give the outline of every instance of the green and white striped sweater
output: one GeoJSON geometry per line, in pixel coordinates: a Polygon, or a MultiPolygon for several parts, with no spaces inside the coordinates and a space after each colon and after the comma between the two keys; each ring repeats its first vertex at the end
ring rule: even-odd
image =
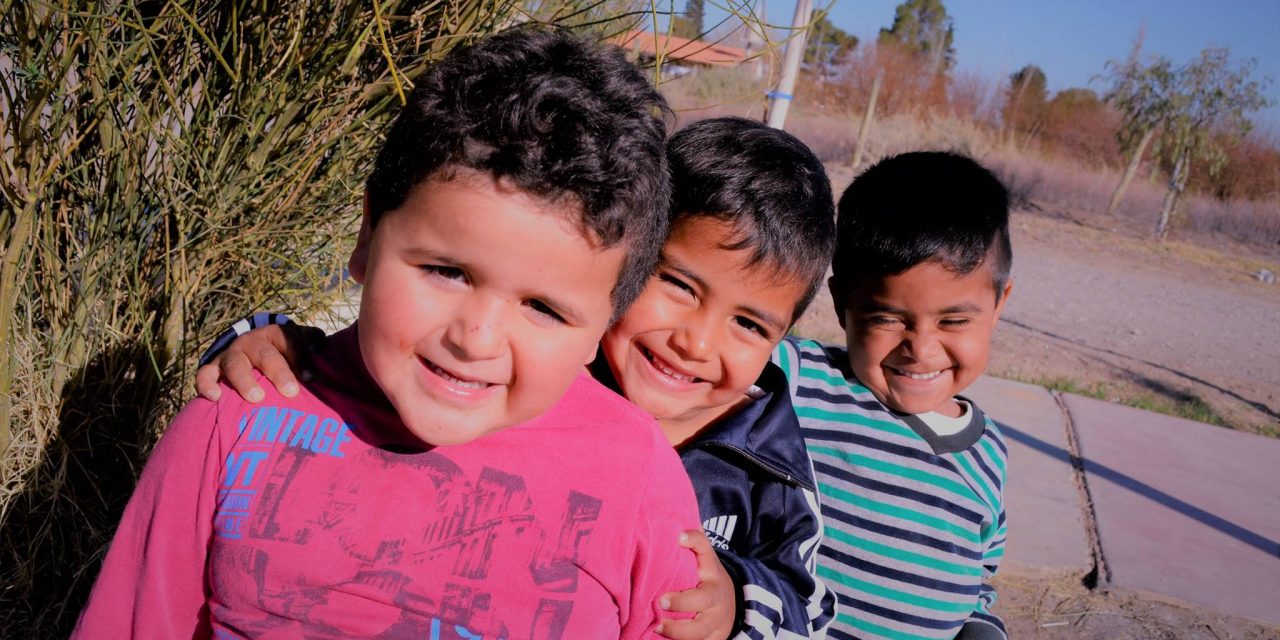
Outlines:
{"type": "Polygon", "coordinates": [[[838,596],[838,613],[828,638],[1005,638],[1003,623],[990,611],[996,592],[987,582],[994,574],[1004,550],[1006,523],[1002,492],[1006,475],[1007,448],[997,427],[974,406],[969,426],[953,436],[937,437],[915,417],[892,413],[852,376],[848,366],[847,350],[789,338],[780,345],[773,358],[788,375],[793,401],[816,473],[825,535],[818,561],[818,574],[838,596]]]}

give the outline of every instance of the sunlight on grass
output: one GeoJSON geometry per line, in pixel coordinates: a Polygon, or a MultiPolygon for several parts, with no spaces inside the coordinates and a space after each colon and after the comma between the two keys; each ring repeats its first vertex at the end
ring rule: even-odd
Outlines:
{"type": "Polygon", "coordinates": [[[1270,425],[1248,425],[1231,421],[1219,413],[1204,399],[1189,391],[1183,391],[1184,399],[1165,398],[1148,392],[1136,391],[1119,384],[1103,382],[1085,382],[1068,377],[1020,376],[1016,374],[1006,376],[1019,381],[1044,387],[1052,391],[1077,395],[1115,403],[1143,410],[1241,431],[1257,433],[1270,437],[1280,437],[1280,429],[1270,425]]]}

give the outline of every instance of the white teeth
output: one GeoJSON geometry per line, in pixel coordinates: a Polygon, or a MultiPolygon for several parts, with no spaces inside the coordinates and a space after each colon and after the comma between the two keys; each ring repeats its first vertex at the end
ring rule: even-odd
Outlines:
{"type": "Polygon", "coordinates": [[[694,382],[696,378],[685,375],[674,370],[654,354],[646,349],[644,352],[651,364],[661,372],[668,376],[684,382],[694,382]]]}
{"type": "Polygon", "coordinates": [[[914,380],[922,380],[920,381],[930,380],[942,374],[942,370],[925,373],[911,373],[898,369],[894,369],[900,374],[914,380]]]}
{"type": "Polygon", "coordinates": [[[488,384],[480,381],[469,381],[460,379],[454,376],[445,370],[429,362],[428,367],[432,371],[452,384],[459,387],[467,389],[483,389],[488,384]]]}

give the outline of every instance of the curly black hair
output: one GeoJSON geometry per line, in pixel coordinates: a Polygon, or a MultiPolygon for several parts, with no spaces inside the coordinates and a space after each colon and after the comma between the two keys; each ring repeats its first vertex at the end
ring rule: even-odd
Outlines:
{"type": "Polygon", "coordinates": [[[612,295],[614,318],[618,317],[639,293],[657,261],[667,233],[670,186],[664,150],[666,103],[637,67],[627,61],[622,50],[562,31],[541,27],[520,27],[451,51],[422,76],[392,126],[366,185],[370,226],[376,225],[380,215],[402,206],[414,186],[432,179],[449,178],[451,169],[466,168],[486,173],[538,198],[569,204],[568,211],[581,230],[604,248],[623,245],[628,252],[612,295]]]}

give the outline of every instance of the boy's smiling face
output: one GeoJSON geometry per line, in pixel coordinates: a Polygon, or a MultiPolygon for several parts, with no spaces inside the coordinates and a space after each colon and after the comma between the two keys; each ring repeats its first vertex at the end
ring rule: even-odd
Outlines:
{"type": "Polygon", "coordinates": [[[659,419],[670,442],[680,444],[746,400],[745,391],[756,381],[776,344],[783,337],[806,287],[802,282],[780,275],[769,265],[746,266],[751,249],[729,250],[722,248],[740,237],[730,225],[708,217],[693,217],[676,226],[664,248],[664,260],[638,299],[606,334],[601,346],[624,396],[659,419]]]}
{"type": "Polygon", "coordinates": [[[927,261],[896,275],[858,280],[843,302],[836,296],[835,303],[845,330],[852,372],[883,404],[900,413],[917,414],[934,411],[955,417],[959,415],[959,407],[952,398],[975,381],[987,366],[991,336],[1012,286],[1008,281],[998,297],[993,293],[991,266],[985,263],[966,275],[955,274],[937,261],[927,261]]]}
{"type": "Polygon", "coordinates": [[[591,359],[612,312],[611,296],[624,256],[623,248],[601,249],[580,231],[562,204],[538,199],[476,171],[458,170],[451,180],[431,179],[418,185],[400,208],[384,213],[371,230],[367,214],[349,264],[353,277],[364,285],[358,322],[361,353],[369,372],[415,437],[430,445],[455,445],[530,420],[556,403],[591,359]]]}

